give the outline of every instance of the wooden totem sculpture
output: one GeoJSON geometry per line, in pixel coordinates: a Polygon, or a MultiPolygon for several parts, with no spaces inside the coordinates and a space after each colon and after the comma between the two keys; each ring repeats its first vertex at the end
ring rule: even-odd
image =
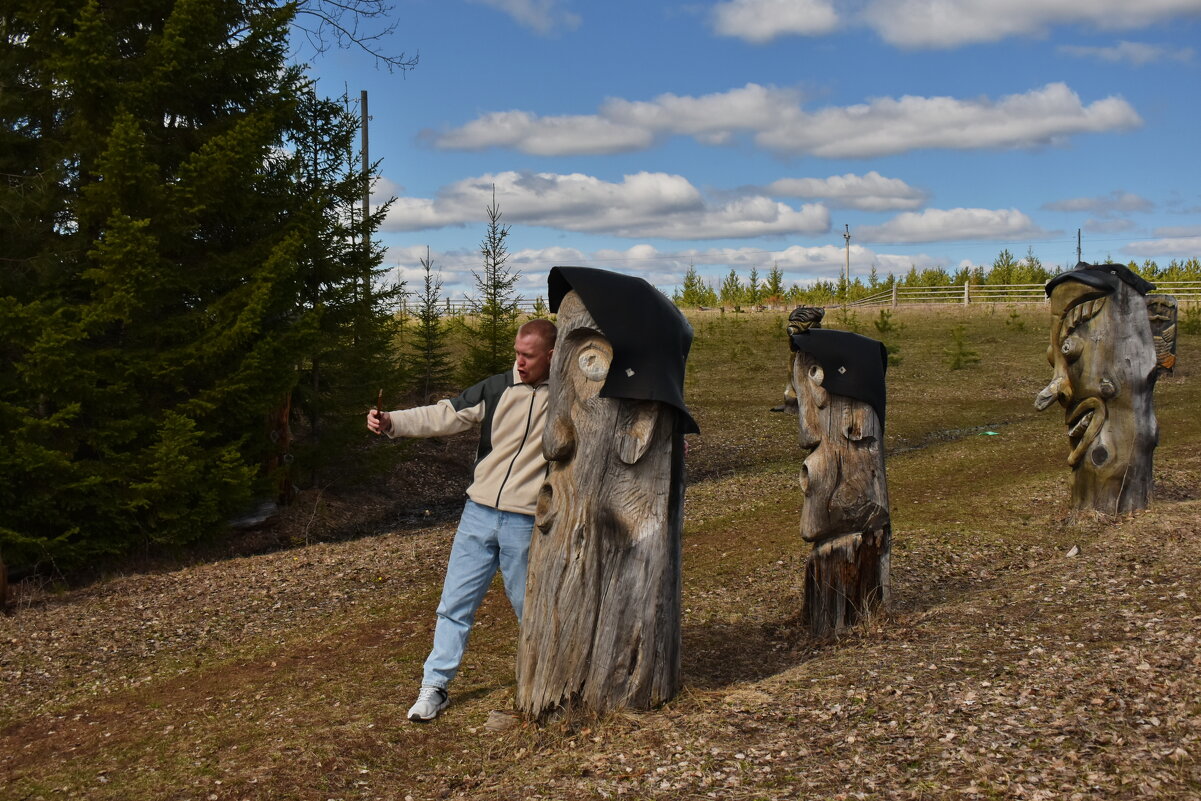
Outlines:
{"type": "Polygon", "coordinates": [[[555,267],[550,276],[551,309],[558,311],[558,336],[551,366],[551,394],[542,448],[551,465],[539,498],[530,552],[525,605],[518,650],[516,707],[526,717],[537,721],[562,710],[598,714],[617,708],[647,709],[673,697],[680,685],[680,575],[683,490],[683,434],[698,430],[682,404],[683,371],[692,331],[673,304],[644,280],[588,268],[555,267]]]}
{"type": "Polygon", "coordinates": [[[1075,270],[1057,276],[1045,286],[1051,303],[1052,323],[1048,359],[1054,370],[1052,381],[1036,396],[1035,407],[1042,411],[1057,401],[1064,409],[1070,450],[1067,461],[1072,470],[1072,504],[1074,509],[1116,514],[1147,508],[1152,494],[1152,456],[1158,441],[1158,427],[1153,405],[1153,388],[1160,373],[1170,371],[1175,361],[1176,304],[1172,296],[1147,294],[1154,286],[1120,264],[1079,264],[1075,270]]]}
{"type": "Polygon", "coordinates": [[[802,465],[800,479],[803,496],[800,531],[803,539],[815,545],[806,565],[804,617],[811,634],[822,638],[854,623],[888,598],[891,534],[883,442],[887,353],[882,343],[853,333],[789,324],[792,351],[791,384],[798,403],[800,446],[812,450],[802,465]]]}

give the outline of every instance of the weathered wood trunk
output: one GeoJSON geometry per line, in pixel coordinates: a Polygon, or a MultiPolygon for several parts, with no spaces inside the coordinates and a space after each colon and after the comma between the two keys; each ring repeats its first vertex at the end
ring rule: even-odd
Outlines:
{"type": "Polygon", "coordinates": [[[823,636],[853,625],[889,599],[891,527],[887,525],[866,533],[853,533],[828,538],[817,543],[806,564],[803,620],[815,636],[823,636]]]}
{"type": "Polygon", "coordinates": [[[891,535],[881,420],[871,405],[862,401],[831,393],[822,385],[826,374],[816,358],[805,352],[794,353],[791,381],[798,399],[800,446],[813,449],[802,465],[800,479],[803,496],[800,531],[803,539],[816,544],[806,564],[805,602],[803,616],[812,635],[822,638],[854,624],[888,599],[891,535]]]}
{"type": "Polygon", "coordinates": [[[599,714],[619,707],[647,709],[674,697],[680,682],[681,543],[683,491],[683,440],[677,410],[663,403],[598,397],[613,355],[609,342],[573,291],[559,306],[559,333],[551,368],[551,395],[543,446],[551,468],[540,494],[530,556],[517,666],[517,710],[536,721],[560,710],[599,714]]]}
{"type": "Polygon", "coordinates": [[[1113,279],[1112,286],[1102,285],[1090,274],[1100,272],[1096,267],[1067,274],[1050,288],[1052,327],[1048,359],[1055,370],[1051,383],[1036,397],[1035,406],[1041,411],[1057,401],[1064,409],[1068,434],[1073,508],[1112,514],[1127,513],[1148,507],[1152,494],[1152,463],[1159,432],[1153,404],[1153,387],[1160,372],[1174,364],[1174,344],[1170,359],[1157,356],[1147,299],[1138,288],[1123,280],[1113,279]]]}
{"type": "Polygon", "coordinates": [[[0,613],[7,613],[8,609],[8,591],[7,570],[2,558],[0,558],[0,613]]]}

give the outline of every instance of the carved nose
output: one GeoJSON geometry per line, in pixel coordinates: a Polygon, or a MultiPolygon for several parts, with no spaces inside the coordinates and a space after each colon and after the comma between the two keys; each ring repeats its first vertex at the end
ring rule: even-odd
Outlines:
{"type": "Polygon", "coordinates": [[[1034,403],[1036,410],[1043,411],[1056,401],[1066,402],[1067,398],[1067,393],[1063,391],[1064,382],[1062,378],[1054,378],[1037,396],[1034,403]]]}

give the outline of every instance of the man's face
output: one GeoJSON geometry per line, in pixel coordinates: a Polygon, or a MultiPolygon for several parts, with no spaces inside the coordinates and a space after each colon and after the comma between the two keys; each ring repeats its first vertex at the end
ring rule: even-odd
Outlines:
{"type": "Polygon", "coordinates": [[[541,337],[535,334],[519,334],[515,341],[516,362],[519,375],[523,383],[534,385],[543,382],[548,377],[553,348],[546,347],[541,337]]]}

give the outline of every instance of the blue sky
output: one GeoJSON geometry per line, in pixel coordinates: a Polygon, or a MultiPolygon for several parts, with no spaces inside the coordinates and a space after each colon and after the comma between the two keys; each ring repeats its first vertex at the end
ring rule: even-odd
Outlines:
{"type": "Polygon", "coordinates": [[[384,226],[385,264],[414,287],[427,246],[449,294],[469,291],[493,190],[507,225],[511,268],[521,272],[520,294],[545,294],[546,273],[556,264],[590,265],[642,276],[670,292],[691,264],[717,284],[727,271],[781,268],[788,283],[838,277],[845,266],[844,226],[850,226],[852,275],[903,273],[911,266],[989,265],[1003,247],[1022,257],[1030,250],[1048,266],[1075,263],[1076,231],[1081,228],[1085,261],[1201,258],[1201,0],[734,0],[726,2],[535,0],[397,0],[389,13],[399,25],[384,48],[421,56],[416,70],[389,74],[358,50],[336,50],[311,59],[325,94],[369,92],[371,157],[383,160],[375,198],[397,197],[384,226]]]}

